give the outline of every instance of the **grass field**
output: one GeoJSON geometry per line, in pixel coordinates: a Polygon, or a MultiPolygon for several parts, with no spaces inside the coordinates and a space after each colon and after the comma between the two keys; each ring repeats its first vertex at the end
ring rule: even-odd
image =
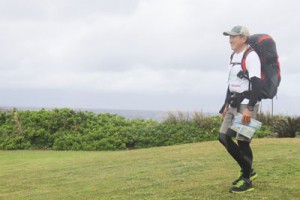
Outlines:
{"type": "Polygon", "coordinates": [[[238,167],[218,141],[189,144],[167,147],[115,152],[96,152],[22,151],[0,151],[0,199],[105,199],[179,199],[267,199],[300,199],[300,139],[276,139],[254,139],[252,143],[254,155],[254,167],[259,177],[254,181],[255,191],[243,194],[232,194],[228,192],[231,186],[231,182],[237,177],[238,167]]]}

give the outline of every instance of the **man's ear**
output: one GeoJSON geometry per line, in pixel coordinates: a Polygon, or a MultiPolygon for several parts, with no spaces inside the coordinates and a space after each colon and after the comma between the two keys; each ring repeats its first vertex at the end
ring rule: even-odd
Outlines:
{"type": "Polygon", "coordinates": [[[243,42],[246,43],[247,43],[248,37],[246,36],[242,36],[243,42]]]}

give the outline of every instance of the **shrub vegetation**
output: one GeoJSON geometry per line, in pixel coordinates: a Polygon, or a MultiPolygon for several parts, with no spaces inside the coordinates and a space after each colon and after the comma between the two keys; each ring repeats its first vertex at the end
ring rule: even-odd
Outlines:
{"type": "MultiPolygon", "coordinates": [[[[207,116],[202,113],[197,112],[190,116],[182,112],[174,113],[170,113],[166,120],[161,122],[153,120],[133,119],[129,119],[113,114],[108,114],[78,111],[65,108],[49,110],[42,109],[38,111],[4,110],[0,112],[0,149],[10,150],[19,149],[42,149],[65,150],[118,150],[144,148],[160,146],[166,146],[178,144],[189,143],[212,140],[216,140],[218,131],[221,124],[221,120],[219,116],[207,116]]],[[[300,128],[294,128],[297,123],[299,124],[299,119],[281,117],[276,124],[276,130],[286,134],[278,135],[285,137],[295,137],[300,128]]],[[[264,137],[272,134],[270,125],[267,122],[256,135],[256,137],[264,137]]],[[[268,119],[268,116],[260,116],[268,119]]]]}

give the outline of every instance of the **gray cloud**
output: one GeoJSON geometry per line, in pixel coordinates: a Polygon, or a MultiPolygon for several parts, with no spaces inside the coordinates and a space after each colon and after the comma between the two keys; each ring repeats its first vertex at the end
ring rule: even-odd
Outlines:
{"type": "Polygon", "coordinates": [[[108,1],[104,0],[75,0],[77,1],[69,0],[45,0],[41,1],[37,0],[29,0],[25,1],[21,0],[12,0],[8,1],[2,0],[1,1],[0,15],[2,19],[15,20],[31,20],[36,21],[43,20],[48,20],[71,21],[89,17],[91,17],[96,14],[105,15],[130,15],[135,12],[139,2],[139,0],[132,0],[128,1],[118,0],[112,0],[108,1]]]}
{"type": "MultiPolygon", "coordinates": [[[[223,36],[222,32],[230,29],[235,25],[239,24],[247,26],[251,33],[270,33],[276,40],[282,68],[283,79],[279,94],[289,98],[300,98],[295,92],[299,75],[297,58],[300,46],[298,38],[299,34],[300,16],[293,1],[263,1],[241,2],[237,0],[224,1],[220,0],[201,1],[191,0],[166,0],[162,1],[154,0],[116,0],[108,1],[84,0],[40,1],[35,0],[23,1],[11,0],[13,1],[0,1],[0,61],[0,90],[3,94],[10,90],[29,91],[26,95],[29,99],[33,91],[51,91],[53,98],[46,99],[32,97],[32,105],[51,105],[54,101],[58,105],[68,105],[69,97],[62,101],[56,99],[60,91],[74,91],[95,98],[101,94],[106,94],[107,99],[120,95],[128,103],[133,100],[128,96],[148,96],[163,97],[164,101],[159,102],[153,101],[152,105],[143,104],[145,108],[169,108],[167,101],[172,102],[177,97],[175,108],[190,109],[204,107],[210,110],[216,110],[217,105],[209,105],[212,101],[207,99],[213,98],[222,103],[226,87],[227,63],[231,51],[228,44],[228,38],[223,36]],[[182,96],[193,98],[189,101],[182,96]]],[[[14,93],[9,97],[3,97],[0,106],[11,104],[20,105],[25,102],[21,100],[21,96],[14,93]]],[[[97,106],[86,99],[77,105],[86,107],[97,106]]],[[[98,107],[109,107],[108,103],[103,102],[98,107]]],[[[126,107],[125,103],[117,107],[118,108],[126,107]]],[[[146,103],[152,103],[143,99],[146,103]]]]}

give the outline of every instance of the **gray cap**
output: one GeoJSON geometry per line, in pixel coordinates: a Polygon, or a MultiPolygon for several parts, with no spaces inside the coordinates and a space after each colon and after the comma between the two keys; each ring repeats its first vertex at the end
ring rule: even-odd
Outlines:
{"type": "Polygon", "coordinates": [[[239,35],[250,36],[249,30],[245,27],[241,26],[236,26],[232,28],[231,31],[229,31],[223,32],[223,35],[228,36],[235,36],[239,35]]]}

